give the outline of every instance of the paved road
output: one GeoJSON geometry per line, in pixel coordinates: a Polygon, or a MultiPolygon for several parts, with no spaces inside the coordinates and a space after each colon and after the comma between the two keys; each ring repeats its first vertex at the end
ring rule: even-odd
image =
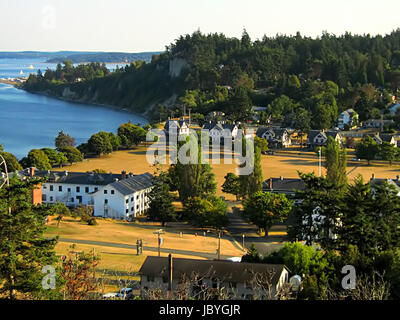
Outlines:
{"type": "MultiPolygon", "coordinates": [[[[73,239],[67,238],[59,238],[59,242],[63,242],[80,244],[95,245],[107,247],[119,248],[128,249],[136,250],[137,249],[136,245],[125,244],[121,243],[107,242],[100,241],[84,240],[73,239]]],[[[184,255],[195,256],[212,260],[217,258],[217,254],[199,252],[187,250],[172,249],[166,248],[161,247],[160,251],[164,253],[179,254],[184,255]]],[[[143,246],[143,251],[158,252],[158,248],[156,247],[143,246]]],[[[233,256],[221,255],[221,259],[227,259],[233,256]]]]}
{"type": "MultiPolygon", "coordinates": [[[[265,255],[277,250],[284,245],[285,236],[278,235],[271,235],[267,237],[262,237],[257,234],[258,229],[256,225],[250,224],[242,219],[237,209],[232,211],[234,212],[229,212],[230,225],[228,226],[228,230],[232,236],[241,246],[243,249],[243,235],[245,235],[244,241],[244,245],[246,250],[250,248],[253,243],[260,254],[265,255]]],[[[286,225],[274,225],[270,230],[270,232],[286,232],[286,225]]],[[[228,203],[229,207],[235,206],[235,203],[228,203]]]]}

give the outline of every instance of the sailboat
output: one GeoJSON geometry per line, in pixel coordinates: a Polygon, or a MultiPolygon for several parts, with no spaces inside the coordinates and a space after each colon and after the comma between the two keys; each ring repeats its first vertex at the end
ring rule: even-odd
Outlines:
{"type": "Polygon", "coordinates": [[[20,75],[23,75],[24,74],[22,70],[20,70],[20,75]]]}

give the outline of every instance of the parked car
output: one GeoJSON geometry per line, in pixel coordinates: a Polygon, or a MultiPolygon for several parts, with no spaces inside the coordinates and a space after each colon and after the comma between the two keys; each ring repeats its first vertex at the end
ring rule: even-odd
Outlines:
{"type": "Polygon", "coordinates": [[[132,288],[121,288],[119,292],[111,292],[103,295],[103,298],[106,299],[131,299],[134,297],[132,288]]]}
{"type": "Polygon", "coordinates": [[[360,159],[355,157],[356,158],[352,158],[351,161],[360,161],[360,159]]]}

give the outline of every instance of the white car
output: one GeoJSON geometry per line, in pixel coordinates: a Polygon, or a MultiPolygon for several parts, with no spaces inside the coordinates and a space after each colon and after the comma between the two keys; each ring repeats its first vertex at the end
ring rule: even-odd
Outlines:
{"type": "Polygon", "coordinates": [[[230,257],[232,258],[228,258],[227,260],[233,262],[241,262],[241,259],[243,258],[239,257],[230,257]]]}
{"type": "Polygon", "coordinates": [[[358,158],[352,158],[351,161],[360,161],[360,159],[358,158]]]}
{"type": "Polygon", "coordinates": [[[120,298],[124,299],[128,298],[132,295],[133,289],[131,288],[121,288],[119,292],[111,292],[104,295],[103,296],[104,299],[111,299],[120,298]]]}

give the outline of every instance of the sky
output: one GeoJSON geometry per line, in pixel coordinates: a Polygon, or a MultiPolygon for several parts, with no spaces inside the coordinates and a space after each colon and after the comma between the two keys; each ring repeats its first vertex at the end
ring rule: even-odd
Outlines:
{"type": "Polygon", "coordinates": [[[240,37],[245,27],[252,40],[261,39],[264,35],[271,36],[278,34],[294,34],[298,31],[303,35],[313,37],[321,35],[323,31],[338,35],[348,31],[354,34],[386,34],[400,27],[400,23],[396,16],[400,10],[400,0],[247,0],[87,0],[0,0],[0,51],[23,51],[27,50],[44,51],[74,50],[79,51],[103,51],[128,52],[161,51],[181,35],[189,34],[199,29],[204,33],[223,33],[230,37],[240,37]]]}

